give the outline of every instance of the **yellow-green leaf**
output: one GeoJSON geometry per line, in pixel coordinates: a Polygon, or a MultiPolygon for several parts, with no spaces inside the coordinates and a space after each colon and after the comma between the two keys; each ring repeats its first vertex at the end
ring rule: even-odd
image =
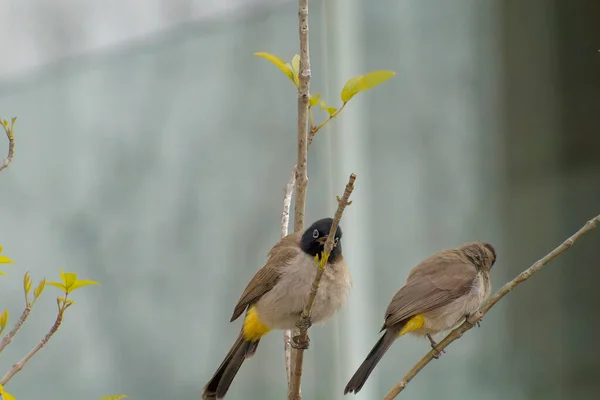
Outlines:
{"type": "Polygon", "coordinates": [[[8,121],[3,119],[2,121],[1,119],[1,123],[6,129],[8,126],[8,121]]]}
{"type": "Polygon", "coordinates": [[[1,399],[4,400],[16,400],[16,398],[11,394],[5,391],[2,385],[0,385],[0,391],[1,399]]]}
{"type": "Polygon", "coordinates": [[[297,86],[292,68],[290,65],[280,58],[272,54],[264,52],[258,52],[253,55],[264,58],[270,61],[274,64],[289,77],[290,80],[297,86]]]}
{"type": "Polygon", "coordinates": [[[77,280],[77,274],[72,272],[68,272],[64,273],[61,269],[61,275],[62,279],[67,291],[71,291],[71,288],[77,280]]]}
{"type": "Polygon", "coordinates": [[[77,280],[69,289],[70,293],[71,292],[75,290],[84,286],[99,284],[98,282],[90,280],[77,280]]]}
{"type": "Polygon", "coordinates": [[[320,106],[320,108],[328,112],[330,116],[334,116],[333,115],[337,110],[337,109],[333,107],[329,107],[324,101],[321,101],[320,106]]]}
{"type": "Polygon", "coordinates": [[[58,288],[65,292],[67,290],[64,284],[63,283],[55,282],[46,282],[47,284],[58,288]]]}
{"type": "Polygon", "coordinates": [[[44,279],[40,281],[38,285],[34,290],[34,300],[38,298],[42,293],[45,287],[46,281],[45,279],[44,279]]]}
{"type": "Polygon", "coordinates": [[[299,68],[300,56],[297,54],[293,57],[291,65],[292,71],[294,75],[294,83],[298,88],[299,84],[299,68]]]}
{"type": "Polygon", "coordinates": [[[6,276],[7,274],[3,271],[0,270],[0,275],[6,276]]]}
{"type": "Polygon", "coordinates": [[[360,91],[365,91],[370,89],[392,78],[396,73],[392,71],[382,70],[377,71],[373,71],[363,75],[360,81],[360,91]]]}
{"type": "Polygon", "coordinates": [[[8,313],[8,309],[5,309],[0,315],[0,329],[2,329],[3,331],[7,324],[9,315],[8,313]]]}
{"type": "Polygon", "coordinates": [[[29,272],[26,272],[24,276],[24,283],[23,281],[24,286],[24,290],[27,296],[31,289],[31,278],[29,272]]]}
{"type": "Polygon", "coordinates": [[[292,60],[291,64],[293,73],[297,76],[299,75],[299,69],[300,57],[297,53],[292,59],[292,60]]]}
{"type": "Polygon", "coordinates": [[[391,71],[382,70],[380,71],[376,71],[370,72],[364,75],[354,77],[349,79],[344,86],[340,95],[341,99],[344,103],[348,102],[353,96],[362,91],[368,90],[390,79],[395,76],[395,72],[391,71]]]}
{"type": "Polygon", "coordinates": [[[360,81],[363,76],[358,76],[349,79],[345,84],[342,90],[340,95],[341,99],[344,103],[347,102],[355,95],[360,91],[359,86],[360,81]]]}
{"type": "Polygon", "coordinates": [[[13,261],[9,258],[5,256],[0,255],[0,264],[9,263],[14,263],[14,261],[13,261]]]}
{"type": "Polygon", "coordinates": [[[118,395],[113,395],[105,396],[98,400],[121,400],[128,397],[127,395],[121,394],[116,394],[118,395]]]}
{"type": "Polygon", "coordinates": [[[314,106],[318,105],[321,98],[321,94],[311,94],[310,99],[310,107],[314,107],[314,106]]]}

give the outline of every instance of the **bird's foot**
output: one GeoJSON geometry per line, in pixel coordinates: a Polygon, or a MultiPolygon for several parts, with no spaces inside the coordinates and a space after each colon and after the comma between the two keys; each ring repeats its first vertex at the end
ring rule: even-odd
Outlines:
{"type": "Polygon", "coordinates": [[[472,326],[476,326],[479,327],[481,326],[480,321],[481,323],[482,316],[480,311],[476,311],[475,313],[467,315],[465,317],[466,322],[472,326]]]}
{"type": "Polygon", "coordinates": [[[433,355],[433,358],[438,359],[441,355],[441,353],[445,353],[445,350],[441,350],[441,352],[436,348],[437,344],[429,334],[426,335],[430,342],[431,346],[431,347],[434,351],[433,355]]]}
{"type": "Polygon", "coordinates": [[[292,336],[292,340],[290,344],[291,347],[298,350],[305,350],[309,348],[309,345],[310,339],[307,335],[305,341],[302,337],[302,335],[292,336]]]}
{"type": "Polygon", "coordinates": [[[305,318],[302,317],[297,320],[296,325],[296,327],[300,329],[302,331],[306,331],[312,326],[312,322],[310,316],[309,316],[305,318]]]}

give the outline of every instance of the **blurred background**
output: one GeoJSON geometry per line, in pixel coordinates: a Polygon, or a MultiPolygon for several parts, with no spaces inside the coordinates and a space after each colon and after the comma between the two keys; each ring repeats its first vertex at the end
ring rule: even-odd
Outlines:
{"type": "MultiPolygon", "coordinates": [[[[298,51],[297,2],[286,0],[3,0],[0,18],[0,116],[16,117],[16,159],[0,176],[0,243],[17,264],[6,267],[0,299],[10,312],[10,327],[22,312],[22,273],[30,270],[34,279],[59,280],[59,268],[102,283],[77,291],[60,331],[6,387],[19,399],[95,399],[111,393],[127,393],[130,399],[196,399],[236,336],[241,322],[229,323],[230,314],[241,292],[279,237],[283,191],[296,157],[296,93],[290,82],[276,67],[252,53],[265,50],[289,61],[298,51]]],[[[333,106],[339,106],[339,91],[349,77],[382,68],[397,71],[395,78],[353,99],[343,113],[316,137],[310,150],[307,223],[332,214],[351,171],[358,175],[353,205],[343,215],[344,249],[355,283],[348,305],[328,325],[312,329],[302,386],[305,399],[342,399],[342,388],[376,341],[385,308],[413,265],[436,251],[476,239],[493,242],[499,254],[492,275],[494,290],[559,244],[600,211],[600,4],[593,0],[428,0],[310,0],[311,88],[333,106]]],[[[596,340],[600,335],[599,289],[600,231],[592,231],[566,253],[492,309],[483,322],[423,370],[401,395],[402,399],[594,399],[600,392],[600,357],[596,340]]],[[[285,399],[286,391],[282,333],[271,333],[235,379],[227,399],[285,399]]],[[[428,342],[408,337],[396,342],[356,399],[380,399],[429,348],[428,342]]],[[[55,317],[57,289],[48,287],[20,333],[0,357],[0,374],[27,353],[49,329],[55,317]]],[[[3,158],[7,143],[2,136],[0,150],[3,158]]]]}

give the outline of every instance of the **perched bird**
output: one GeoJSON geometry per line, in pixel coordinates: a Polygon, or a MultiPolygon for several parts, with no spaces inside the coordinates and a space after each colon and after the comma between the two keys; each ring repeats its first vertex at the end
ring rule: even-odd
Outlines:
{"type": "Polygon", "coordinates": [[[482,301],[489,296],[491,288],[489,272],[496,259],[496,252],[492,245],[480,242],[472,242],[453,249],[447,249],[437,253],[418,264],[410,272],[406,282],[393,298],[386,311],[384,324],[380,331],[386,331],[379,340],[345,387],[344,394],[351,392],[358,393],[361,389],[376,365],[398,337],[408,333],[427,337],[435,350],[436,343],[430,336],[453,328],[478,309],[482,301]]]}
{"type": "MultiPolygon", "coordinates": [[[[215,373],[203,389],[202,399],[223,399],[243,362],[254,354],[261,338],[273,329],[284,330],[294,328],[308,300],[309,294],[318,268],[315,261],[315,255],[321,257],[333,221],[330,217],[316,221],[305,231],[291,234],[283,238],[270,250],[267,262],[254,276],[246,288],[235,306],[231,322],[235,320],[246,310],[245,317],[241,332],[215,373]]],[[[336,313],[345,302],[351,287],[351,280],[348,269],[343,259],[341,242],[342,230],[338,225],[334,239],[334,245],[325,267],[311,311],[310,324],[322,323],[336,313]]]]}

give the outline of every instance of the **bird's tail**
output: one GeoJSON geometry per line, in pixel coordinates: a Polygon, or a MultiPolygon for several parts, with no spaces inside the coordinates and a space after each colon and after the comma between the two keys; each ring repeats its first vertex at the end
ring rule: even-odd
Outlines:
{"type": "Polygon", "coordinates": [[[348,383],[344,390],[344,394],[351,392],[358,393],[361,389],[375,367],[387,351],[398,336],[397,330],[394,329],[390,330],[386,330],[385,334],[380,338],[348,383]]]}
{"type": "Polygon", "coordinates": [[[245,359],[250,358],[256,350],[259,341],[252,342],[244,340],[242,332],[234,343],[223,361],[207,384],[203,387],[202,396],[202,400],[216,400],[224,398],[234,378],[239,370],[245,359]]]}

